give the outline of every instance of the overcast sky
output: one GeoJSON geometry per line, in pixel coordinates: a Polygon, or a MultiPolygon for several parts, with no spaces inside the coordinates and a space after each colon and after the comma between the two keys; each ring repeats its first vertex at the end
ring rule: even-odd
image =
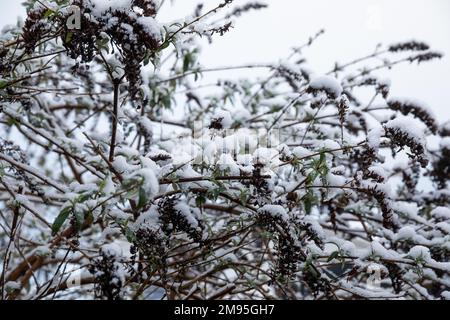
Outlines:
{"type": "MultiPolygon", "coordinates": [[[[287,55],[291,47],[301,44],[323,27],[327,33],[305,54],[316,72],[327,72],[336,61],[344,62],[371,52],[378,43],[388,43],[412,39],[423,40],[446,55],[442,60],[419,66],[404,65],[393,70],[389,75],[392,80],[392,95],[417,98],[428,103],[438,116],[441,121],[450,119],[450,0],[316,0],[312,1],[290,0],[265,0],[270,7],[265,10],[248,14],[239,19],[231,32],[220,38],[203,51],[203,66],[218,66],[254,62],[273,62],[287,55]]],[[[0,25],[14,23],[18,15],[24,15],[21,5],[22,0],[0,0],[0,25]]],[[[160,18],[166,22],[190,14],[198,1],[194,0],[176,0],[172,9],[163,11],[160,18]]],[[[215,6],[221,0],[205,0],[206,8],[215,6]]],[[[242,0],[235,0],[236,4],[246,2],[242,0]]]]}

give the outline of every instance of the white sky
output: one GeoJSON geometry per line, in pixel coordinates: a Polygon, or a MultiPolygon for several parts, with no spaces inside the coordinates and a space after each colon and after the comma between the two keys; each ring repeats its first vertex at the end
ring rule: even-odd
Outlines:
{"type": "MultiPolygon", "coordinates": [[[[411,39],[424,40],[434,48],[446,54],[444,59],[419,66],[407,64],[394,69],[388,77],[392,79],[392,95],[417,98],[428,103],[441,121],[450,120],[450,0],[445,0],[265,0],[270,5],[268,9],[248,14],[240,18],[231,32],[222,37],[217,37],[212,46],[204,48],[202,64],[209,67],[256,62],[273,62],[288,55],[290,48],[303,43],[320,29],[324,28],[327,32],[305,54],[316,73],[328,71],[336,61],[344,62],[371,52],[378,43],[388,43],[411,39]]],[[[0,26],[9,23],[14,23],[18,15],[24,15],[21,5],[22,0],[0,0],[0,26]]],[[[191,13],[198,0],[176,0],[173,7],[162,12],[161,19],[168,21],[183,17],[191,13]]],[[[204,0],[205,8],[213,7],[222,0],[204,0]]],[[[244,3],[244,0],[235,0],[235,4],[244,3]]]]}

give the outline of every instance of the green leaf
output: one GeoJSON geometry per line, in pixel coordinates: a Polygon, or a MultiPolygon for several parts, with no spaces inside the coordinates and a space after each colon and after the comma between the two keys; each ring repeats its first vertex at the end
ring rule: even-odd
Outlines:
{"type": "Polygon", "coordinates": [[[243,205],[247,204],[248,200],[248,196],[247,191],[246,189],[241,189],[239,197],[239,199],[243,205]]]}
{"type": "Polygon", "coordinates": [[[125,236],[130,243],[134,243],[132,242],[136,241],[136,236],[132,230],[127,226],[125,224],[124,228],[125,232],[125,236]]]}
{"type": "Polygon", "coordinates": [[[307,177],[306,184],[308,186],[312,185],[313,183],[319,175],[319,172],[316,170],[315,170],[310,173],[309,173],[307,177]]]}
{"type": "Polygon", "coordinates": [[[86,193],[87,194],[83,194],[77,197],[74,201],[74,203],[82,203],[90,199],[91,198],[90,194],[86,193]]]}
{"type": "Polygon", "coordinates": [[[185,55],[183,61],[183,73],[184,73],[188,71],[191,63],[191,57],[190,53],[189,53],[185,55]]]}
{"type": "Polygon", "coordinates": [[[327,262],[329,262],[338,257],[340,253],[339,251],[335,251],[328,257],[327,262]]]}
{"type": "Polygon", "coordinates": [[[304,204],[305,210],[308,215],[311,213],[312,205],[311,199],[309,197],[305,199],[304,204]]]}
{"type": "Polygon", "coordinates": [[[75,210],[74,214],[76,225],[78,231],[81,230],[81,229],[83,225],[85,220],[85,216],[84,212],[76,211],[75,210]]]}
{"type": "Polygon", "coordinates": [[[62,210],[61,211],[53,223],[52,228],[52,235],[54,235],[60,230],[62,226],[69,216],[72,210],[72,207],[67,207],[62,210]]]}
{"type": "Polygon", "coordinates": [[[323,176],[327,175],[329,170],[326,162],[326,158],[325,153],[321,153],[319,163],[318,170],[321,176],[323,176]]]}
{"type": "Polygon", "coordinates": [[[202,195],[198,195],[200,196],[197,196],[195,200],[197,208],[198,207],[202,207],[206,202],[206,198],[202,195]]]}
{"type": "Polygon", "coordinates": [[[315,279],[316,277],[316,279],[320,277],[320,275],[313,266],[312,264],[308,264],[307,269],[311,274],[315,279]]]}
{"type": "Polygon", "coordinates": [[[148,202],[148,197],[146,192],[141,186],[139,189],[138,196],[139,194],[138,201],[138,208],[141,208],[145,206],[148,202]]]}
{"type": "Polygon", "coordinates": [[[67,44],[69,44],[71,41],[73,37],[73,33],[72,32],[68,32],[65,37],[64,43],[65,42],[67,44]]]}
{"type": "Polygon", "coordinates": [[[148,65],[151,61],[153,64],[153,60],[155,61],[154,66],[157,67],[155,66],[159,63],[158,59],[159,59],[158,55],[157,55],[153,52],[148,50],[145,55],[144,58],[143,62],[144,66],[148,65]]]}
{"type": "Polygon", "coordinates": [[[107,184],[107,183],[109,176],[106,177],[106,178],[100,181],[99,186],[99,193],[101,193],[102,194],[107,184]]]}
{"type": "Polygon", "coordinates": [[[324,152],[323,151],[320,155],[319,163],[320,165],[318,166],[322,166],[325,162],[326,164],[326,157],[324,152]]]}
{"type": "Polygon", "coordinates": [[[170,44],[171,43],[166,41],[157,49],[160,51],[161,51],[167,48],[170,44]]]}
{"type": "Polygon", "coordinates": [[[7,87],[9,82],[5,80],[0,80],[0,89],[3,89],[7,87]]]}
{"type": "Polygon", "coordinates": [[[310,188],[304,198],[304,207],[305,211],[308,215],[311,213],[312,207],[316,200],[314,194],[310,188]]]}
{"type": "Polygon", "coordinates": [[[60,6],[67,5],[69,4],[69,0],[56,0],[56,3],[60,6]]]}
{"type": "Polygon", "coordinates": [[[55,14],[55,11],[50,9],[47,9],[44,13],[44,18],[48,18],[55,14]]]}
{"type": "Polygon", "coordinates": [[[7,120],[7,124],[10,126],[15,126],[20,124],[20,123],[17,119],[13,118],[10,118],[7,120]]]}

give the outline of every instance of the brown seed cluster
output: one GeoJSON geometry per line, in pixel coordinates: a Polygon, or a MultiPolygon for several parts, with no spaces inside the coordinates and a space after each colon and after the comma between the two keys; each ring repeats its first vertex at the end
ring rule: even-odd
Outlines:
{"type": "Polygon", "coordinates": [[[413,101],[403,101],[396,99],[392,99],[388,101],[388,105],[390,109],[401,112],[403,115],[407,115],[411,114],[415,117],[419,119],[424,123],[425,123],[432,133],[436,134],[438,130],[438,125],[434,117],[425,109],[417,103],[413,101]]]}
{"type": "Polygon", "coordinates": [[[424,169],[428,164],[428,160],[425,154],[424,146],[420,143],[413,137],[406,132],[398,128],[391,128],[385,126],[386,137],[390,139],[393,145],[397,146],[403,149],[405,146],[409,147],[410,151],[408,155],[410,158],[418,162],[424,169]]]}
{"type": "Polygon", "coordinates": [[[122,280],[118,277],[116,273],[118,272],[120,266],[113,255],[107,252],[101,251],[100,253],[100,257],[93,262],[89,267],[89,271],[95,278],[95,296],[97,299],[116,300],[120,300],[120,296],[122,285],[122,280]]]}
{"type": "Polygon", "coordinates": [[[99,16],[93,14],[95,7],[90,1],[82,0],[75,0],[71,3],[81,9],[81,30],[68,29],[65,23],[69,17],[59,13],[54,19],[53,28],[46,16],[46,8],[41,6],[29,12],[23,28],[23,38],[27,52],[31,54],[35,49],[37,39],[41,39],[44,34],[53,30],[56,36],[61,36],[63,44],[71,58],[80,60],[85,63],[91,62],[102,50],[100,46],[108,45],[108,42],[120,51],[120,59],[129,85],[130,97],[135,97],[138,92],[141,81],[140,71],[141,63],[158,49],[161,41],[161,37],[149,31],[142,17],[153,17],[156,12],[156,4],[151,0],[134,0],[129,8],[110,8],[99,16]]]}
{"type": "Polygon", "coordinates": [[[226,14],[226,18],[237,17],[241,16],[244,13],[253,10],[260,10],[268,7],[268,5],[264,3],[260,2],[252,2],[245,4],[245,5],[234,8],[227,16],[226,14]]]}
{"type": "Polygon", "coordinates": [[[187,234],[193,241],[197,242],[201,242],[204,228],[202,221],[193,215],[192,214],[192,218],[196,219],[196,223],[198,227],[193,226],[192,224],[182,212],[176,208],[176,199],[172,197],[167,198],[163,199],[158,203],[158,210],[160,214],[160,220],[162,223],[162,229],[167,236],[169,236],[174,232],[183,232],[187,234]]]}
{"type": "Polygon", "coordinates": [[[42,37],[52,29],[48,22],[44,20],[44,15],[47,9],[39,5],[39,7],[29,11],[23,27],[22,37],[25,45],[25,52],[30,54],[34,51],[37,44],[42,38],[42,37]]]}
{"type": "Polygon", "coordinates": [[[395,44],[393,44],[388,47],[388,51],[392,52],[411,51],[424,51],[430,49],[429,45],[423,42],[413,40],[411,41],[403,42],[395,44]]]}

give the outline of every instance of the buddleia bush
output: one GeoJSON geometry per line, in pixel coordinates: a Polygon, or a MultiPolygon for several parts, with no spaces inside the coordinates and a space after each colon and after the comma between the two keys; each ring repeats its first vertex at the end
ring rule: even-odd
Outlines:
{"type": "Polygon", "coordinates": [[[3,28],[0,39],[0,196],[1,298],[6,299],[96,298],[103,299],[438,299],[450,298],[450,234],[449,181],[450,125],[439,121],[428,106],[412,97],[392,97],[389,81],[379,75],[402,63],[419,64],[443,57],[426,43],[414,40],[378,46],[365,57],[336,65],[324,74],[317,74],[308,67],[307,50],[324,31],[318,32],[275,63],[212,67],[201,64],[201,43],[217,41],[228,32],[239,32],[238,16],[267,7],[263,2],[235,3],[231,0],[196,6],[187,18],[173,17],[173,22],[161,22],[158,12],[169,3],[150,0],[105,0],[28,1],[25,21],[3,28]],[[248,70],[247,77],[236,77],[232,70],[248,70]],[[70,28],[69,19],[79,19],[80,28],[70,28]]]}

